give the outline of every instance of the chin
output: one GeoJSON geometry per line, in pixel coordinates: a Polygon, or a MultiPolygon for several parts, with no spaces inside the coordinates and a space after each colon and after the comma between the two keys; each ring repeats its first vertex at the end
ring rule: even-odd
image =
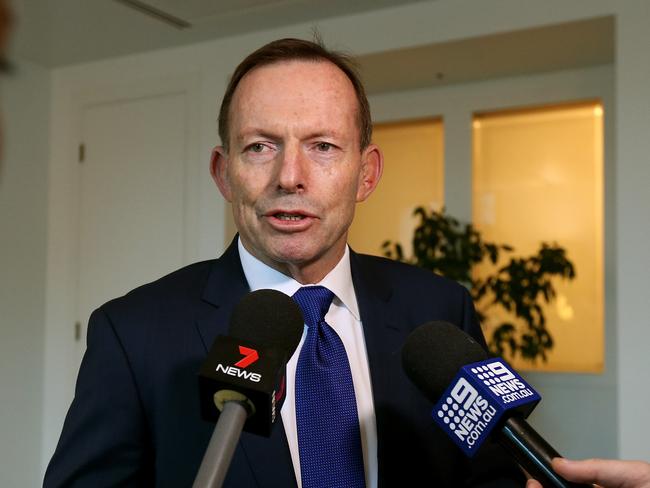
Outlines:
{"type": "Polygon", "coordinates": [[[255,248],[259,251],[261,255],[274,262],[284,264],[298,266],[315,262],[328,254],[328,251],[336,247],[338,241],[331,242],[316,238],[313,234],[297,234],[267,236],[267,239],[257,241],[255,248]]]}
{"type": "Polygon", "coordinates": [[[283,246],[273,250],[271,254],[272,259],[278,262],[297,265],[309,262],[315,260],[318,254],[302,246],[283,246]]]}

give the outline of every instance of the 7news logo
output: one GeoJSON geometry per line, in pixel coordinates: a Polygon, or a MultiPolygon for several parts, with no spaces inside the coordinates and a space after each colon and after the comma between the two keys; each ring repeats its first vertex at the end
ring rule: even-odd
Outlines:
{"type": "Polygon", "coordinates": [[[230,376],[241,378],[257,383],[261,381],[262,377],[261,374],[248,371],[244,369],[259,360],[259,355],[257,350],[239,345],[239,353],[245,356],[233,365],[235,366],[225,366],[222,364],[218,364],[216,368],[216,372],[221,372],[230,376]]]}

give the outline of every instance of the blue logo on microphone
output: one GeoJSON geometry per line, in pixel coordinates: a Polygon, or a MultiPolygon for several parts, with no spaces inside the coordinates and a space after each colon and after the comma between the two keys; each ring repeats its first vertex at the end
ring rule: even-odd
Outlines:
{"type": "Polygon", "coordinates": [[[500,358],[495,358],[467,365],[463,367],[433,409],[432,416],[439,425],[470,458],[474,455],[503,415],[509,411],[515,411],[526,418],[541,399],[540,395],[529,385],[500,358]]]}

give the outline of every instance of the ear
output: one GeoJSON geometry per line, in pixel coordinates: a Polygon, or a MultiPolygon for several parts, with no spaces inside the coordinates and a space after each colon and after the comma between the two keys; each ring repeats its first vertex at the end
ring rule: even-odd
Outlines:
{"type": "Polygon", "coordinates": [[[375,189],[379,182],[383,171],[383,155],[378,146],[371,144],[362,152],[361,165],[361,170],[358,188],[357,190],[356,201],[359,202],[365,201],[375,189]]]}
{"type": "Polygon", "coordinates": [[[222,195],[228,202],[232,202],[232,194],[229,180],[227,172],[228,166],[228,156],[223,146],[218,146],[213,149],[210,164],[210,173],[219,190],[222,195]]]}

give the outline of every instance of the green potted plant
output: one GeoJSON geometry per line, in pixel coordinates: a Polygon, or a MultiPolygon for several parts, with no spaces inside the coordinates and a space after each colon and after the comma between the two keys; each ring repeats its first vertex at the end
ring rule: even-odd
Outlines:
{"type": "Polygon", "coordinates": [[[468,288],[476,304],[479,320],[483,321],[495,307],[501,307],[514,315],[515,322],[507,321],[498,324],[487,339],[490,350],[496,355],[503,356],[507,353],[512,358],[518,356],[534,364],[538,359],[547,360],[547,353],[553,346],[553,339],[547,328],[543,305],[553,302],[556,294],[552,279],[556,277],[571,280],[575,278],[575,270],[564,249],[555,244],[542,243],[536,254],[526,257],[515,257],[513,248],[506,244],[498,244],[485,241],[478,230],[470,223],[462,224],[443,210],[439,212],[419,207],[413,211],[419,220],[412,239],[412,254],[406,257],[402,244],[391,241],[384,242],[382,248],[387,257],[419,266],[462,283],[468,288]],[[492,270],[487,276],[477,276],[475,266],[489,262],[492,270]],[[509,258],[503,265],[502,259],[509,258]]]}

